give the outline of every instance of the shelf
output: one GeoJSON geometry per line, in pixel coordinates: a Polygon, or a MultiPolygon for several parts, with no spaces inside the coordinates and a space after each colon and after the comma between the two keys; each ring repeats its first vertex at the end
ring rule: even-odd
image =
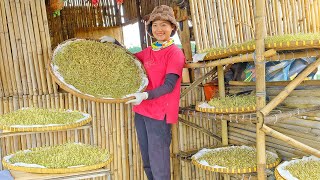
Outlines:
{"type": "Polygon", "coordinates": [[[75,173],[59,174],[40,174],[28,173],[20,171],[16,171],[12,170],[10,171],[15,180],[63,180],[80,179],[84,179],[98,177],[106,177],[107,180],[111,180],[111,174],[110,170],[106,169],[99,169],[97,170],[87,171],[75,173]]]}
{"type": "MultiPolygon", "coordinates": [[[[179,114],[184,115],[196,117],[199,117],[200,119],[204,118],[212,120],[225,120],[230,122],[245,123],[251,123],[249,124],[257,123],[256,112],[252,113],[234,114],[216,114],[204,112],[200,112],[195,110],[195,107],[183,107],[185,108],[180,108],[179,113],[179,114]]],[[[308,112],[311,111],[320,110],[320,106],[316,106],[309,108],[292,108],[281,106],[271,111],[269,115],[265,117],[265,123],[268,124],[273,124],[279,122],[284,119],[298,115],[302,113],[308,112]]]]}

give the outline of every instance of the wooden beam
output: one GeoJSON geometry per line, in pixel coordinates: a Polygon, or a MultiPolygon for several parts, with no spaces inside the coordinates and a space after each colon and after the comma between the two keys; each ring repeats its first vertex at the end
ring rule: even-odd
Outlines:
{"type": "Polygon", "coordinates": [[[195,81],[187,88],[184,90],[183,91],[180,96],[180,100],[182,98],[189,92],[197,86],[204,80],[215,73],[216,71],[216,69],[213,69],[201,77],[199,78],[195,81]]]}
{"type": "MultiPolygon", "coordinates": [[[[298,85],[301,86],[320,86],[320,80],[304,80],[298,85]]],[[[250,82],[234,81],[229,81],[229,85],[240,86],[255,86],[256,84],[256,82],[250,82]]],[[[277,81],[275,82],[266,82],[266,86],[286,86],[292,81],[277,81]]]]}
{"type": "Polygon", "coordinates": [[[307,153],[315,156],[319,158],[320,158],[320,151],[304,144],[300,142],[277,131],[276,131],[269,127],[265,125],[263,125],[261,129],[263,131],[267,134],[273,137],[283,141],[307,153]]]}
{"type": "Polygon", "coordinates": [[[260,111],[263,115],[267,115],[289,95],[305,78],[316,68],[320,65],[320,58],[318,58],[318,59],[307,67],[293,80],[286,86],[282,92],[281,92],[273,99],[262,109],[260,111]]]}
{"type": "MultiPolygon", "coordinates": [[[[252,62],[255,57],[255,53],[251,53],[251,54],[235,56],[235,57],[228,58],[216,60],[208,63],[207,62],[199,63],[191,63],[185,64],[184,68],[200,68],[215,67],[221,65],[232,64],[242,62],[252,62]]],[[[267,58],[271,57],[275,55],[276,55],[276,51],[273,49],[271,49],[265,52],[264,51],[264,56],[267,58]]]]}
{"type": "Polygon", "coordinates": [[[186,125],[196,129],[212,137],[220,142],[222,142],[222,138],[211,132],[205,128],[202,127],[196,124],[189,121],[182,119],[184,118],[179,117],[179,122],[180,122],[186,125]]]}

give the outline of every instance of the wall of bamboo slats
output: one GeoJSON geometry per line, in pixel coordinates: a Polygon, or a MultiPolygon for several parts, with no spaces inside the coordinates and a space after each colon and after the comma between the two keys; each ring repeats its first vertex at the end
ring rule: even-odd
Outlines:
{"type": "MultiPolygon", "coordinates": [[[[81,128],[78,130],[73,130],[54,132],[29,133],[26,135],[20,135],[12,137],[0,138],[0,146],[2,150],[2,156],[15,152],[22,149],[59,144],[69,141],[74,142],[82,142],[97,145],[110,151],[114,156],[114,160],[107,168],[111,169],[112,175],[112,179],[135,179],[140,180],[147,179],[144,174],[142,164],[139,148],[136,137],[133,118],[133,114],[130,106],[122,104],[106,104],[87,101],[67,93],[60,93],[56,94],[15,96],[11,97],[4,97],[0,98],[0,114],[7,113],[24,107],[62,108],[67,109],[77,110],[89,113],[93,116],[92,128],[81,128]]],[[[180,128],[184,130],[180,134],[180,143],[181,149],[186,151],[214,145],[215,143],[211,137],[204,135],[199,131],[186,126],[180,123],[180,128]]],[[[189,162],[182,161],[182,171],[183,179],[202,179],[207,176],[207,179],[216,179],[218,175],[204,171],[198,169],[189,162]]],[[[190,93],[181,101],[182,105],[187,106],[195,104],[196,99],[201,98],[201,89],[190,93]]],[[[215,132],[215,125],[214,121],[191,117],[184,117],[189,121],[194,122],[215,132]]]]}
{"type": "Polygon", "coordinates": [[[144,17],[146,15],[150,14],[155,7],[161,5],[167,5],[172,7],[175,1],[173,0],[149,0],[151,1],[145,0],[147,1],[141,1],[141,16],[144,17]]]}
{"type": "Polygon", "coordinates": [[[53,12],[50,9],[49,4],[51,0],[46,0],[47,10],[48,14],[47,15],[49,23],[50,35],[53,48],[58,45],[58,43],[71,38],[74,38],[76,33],[78,29],[90,31],[91,28],[98,28],[118,26],[122,23],[121,22],[119,13],[119,9],[115,1],[116,0],[100,0],[98,6],[93,6],[91,1],[83,0],[67,0],[64,7],[61,11],[61,15],[56,17],[53,16],[53,12]]]}
{"type": "MultiPolygon", "coordinates": [[[[146,180],[143,170],[139,149],[136,137],[131,106],[123,104],[104,104],[84,100],[67,93],[59,93],[57,87],[45,70],[45,65],[50,55],[53,46],[50,42],[50,37],[55,33],[49,30],[49,25],[53,21],[47,21],[44,1],[32,0],[5,0],[0,2],[0,48],[1,53],[0,60],[0,114],[13,111],[22,107],[36,106],[37,107],[74,109],[90,113],[93,117],[92,131],[88,128],[56,132],[44,132],[4,138],[0,141],[3,155],[25,148],[58,144],[68,141],[77,141],[94,144],[107,149],[114,155],[114,159],[108,167],[112,172],[112,179],[146,180]]],[[[310,146],[318,147],[315,137],[319,135],[319,121],[311,119],[300,121],[308,125],[303,126],[295,121],[276,123],[273,128],[281,128],[283,132],[293,136],[298,136],[303,140],[307,140],[310,146]],[[304,132],[297,135],[296,130],[304,132]]],[[[197,130],[180,123],[179,144],[181,151],[187,151],[197,149],[217,144],[214,139],[197,130]]],[[[254,142],[254,129],[249,125],[244,125],[236,123],[229,123],[229,139],[232,144],[246,144],[254,142]]],[[[182,179],[219,179],[220,175],[198,169],[188,161],[181,160],[182,179]]],[[[218,134],[221,132],[220,122],[201,117],[180,116],[185,119],[218,134]]],[[[204,99],[201,88],[192,91],[181,100],[181,106],[195,105],[197,101],[204,99]]],[[[297,150],[282,144],[273,143],[270,147],[277,148],[286,158],[302,154],[297,150]]],[[[68,31],[68,28],[62,28],[62,32],[68,31]]],[[[62,21],[60,26],[67,27],[62,21]]]]}
{"type": "MultiPolygon", "coordinates": [[[[0,2],[0,37],[1,52],[0,61],[0,72],[1,76],[0,87],[0,114],[8,113],[23,107],[61,108],[78,110],[90,113],[93,117],[92,127],[88,128],[81,128],[78,130],[73,130],[54,132],[27,133],[26,135],[8,136],[0,139],[1,156],[23,149],[35,147],[59,144],[69,141],[78,141],[86,143],[94,144],[107,149],[114,155],[114,160],[107,168],[111,169],[112,175],[112,179],[123,179],[142,180],[147,179],[144,173],[138,145],[135,132],[132,112],[131,107],[123,104],[105,104],[88,101],[78,98],[68,93],[59,93],[56,85],[48,74],[45,67],[52,52],[51,49],[55,46],[50,43],[50,36],[60,37],[57,42],[61,42],[65,37],[60,35],[54,31],[49,30],[49,25],[59,27],[62,34],[69,29],[60,27],[68,27],[62,22],[54,24],[51,19],[47,20],[47,15],[45,1],[31,0],[5,0],[0,2]]],[[[190,177],[196,169],[189,162],[184,169],[188,170],[190,177]]],[[[204,139],[211,139],[207,137],[204,139]]]]}
{"type": "Polygon", "coordinates": [[[74,142],[81,142],[96,145],[108,150],[115,157],[111,164],[106,167],[111,170],[113,179],[133,179],[134,175],[138,175],[143,176],[143,171],[140,161],[140,166],[136,166],[140,160],[136,137],[135,134],[131,108],[131,106],[120,104],[105,104],[88,101],[82,99],[74,96],[68,93],[59,93],[57,94],[26,96],[17,96],[0,98],[0,114],[1,114],[13,111],[23,107],[61,108],[66,109],[78,110],[91,114],[93,118],[90,128],[83,127],[78,130],[73,130],[54,132],[49,132],[31,133],[27,135],[23,135],[3,138],[1,140],[2,157],[18,150],[34,147],[45,146],[59,144],[69,141],[74,142]]]}
{"type": "Polygon", "coordinates": [[[127,0],[122,4],[123,12],[124,23],[126,23],[136,20],[138,16],[137,7],[137,0],[127,0]]]}
{"type": "Polygon", "coordinates": [[[53,83],[52,79],[45,70],[45,67],[51,52],[51,45],[50,41],[48,23],[44,1],[18,1],[4,0],[0,2],[0,74],[0,97],[31,95],[39,95],[57,93],[57,86],[53,83]]]}
{"type": "MultiPolygon", "coordinates": [[[[255,1],[249,0],[232,0],[228,1],[220,0],[190,0],[190,6],[197,49],[199,51],[209,48],[218,47],[224,47],[236,43],[241,43],[254,38],[254,15],[255,1]]],[[[320,32],[320,0],[291,0],[266,0],[266,17],[267,35],[271,36],[276,35],[296,33],[320,32]]]]}

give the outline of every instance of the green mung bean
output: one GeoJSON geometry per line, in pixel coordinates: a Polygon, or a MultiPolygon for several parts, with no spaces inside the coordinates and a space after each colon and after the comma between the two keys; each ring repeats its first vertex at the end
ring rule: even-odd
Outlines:
{"type": "Polygon", "coordinates": [[[62,76],[67,84],[74,86],[78,90],[85,94],[87,94],[101,98],[120,98],[138,91],[141,85],[142,81],[141,73],[143,73],[142,69],[138,67],[135,61],[137,61],[133,56],[129,54],[122,48],[109,43],[101,43],[96,41],[86,40],[77,40],[63,46],[55,55],[52,63],[58,67],[58,71],[62,76]]]}
{"type": "Polygon", "coordinates": [[[9,159],[10,163],[18,163],[20,162],[30,164],[36,164],[41,165],[47,168],[66,168],[72,166],[86,165],[85,166],[93,165],[104,162],[110,158],[110,155],[107,150],[102,149],[94,146],[82,144],[74,143],[66,143],[66,144],[49,147],[42,147],[30,149],[33,151],[28,152],[20,151],[15,153],[13,157],[9,159]]]}
{"type": "Polygon", "coordinates": [[[81,112],[75,111],[67,111],[60,109],[50,109],[32,108],[28,108],[26,109],[20,109],[0,116],[0,124],[8,126],[13,125],[37,125],[58,124],[69,124],[73,123],[82,118],[84,118],[84,116],[81,112]]]}

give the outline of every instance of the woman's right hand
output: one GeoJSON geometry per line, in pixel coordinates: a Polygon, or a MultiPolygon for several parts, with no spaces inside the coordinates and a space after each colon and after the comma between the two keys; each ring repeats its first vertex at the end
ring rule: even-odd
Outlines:
{"type": "Polygon", "coordinates": [[[100,42],[104,43],[107,42],[115,43],[116,39],[115,41],[115,38],[108,36],[103,36],[99,38],[100,42]]]}

